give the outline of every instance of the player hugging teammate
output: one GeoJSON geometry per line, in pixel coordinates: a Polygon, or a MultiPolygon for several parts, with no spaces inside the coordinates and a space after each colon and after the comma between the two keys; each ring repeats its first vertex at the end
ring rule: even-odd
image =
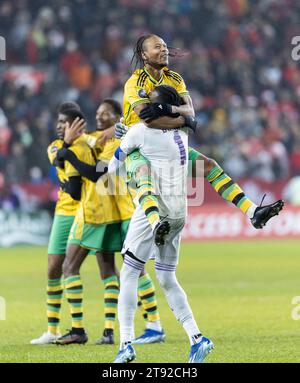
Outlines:
{"type": "MultiPolygon", "coordinates": [[[[121,146],[119,140],[112,138],[112,127],[120,118],[121,110],[113,100],[105,100],[97,110],[98,132],[90,135],[83,133],[84,123],[80,110],[74,111],[74,106],[65,112],[65,119],[62,123],[60,140],[50,147],[49,160],[56,166],[61,183],[60,193],[49,245],[48,268],[55,271],[49,273],[48,288],[48,331],[33,343],[49,343],[54,341],[60,344],[84,343],[88,340],[83,324],[81,266],[89,251],[95,251],[105,286],[105,312],[106,320],[103,335],[97,344],[114,343],[113,334],[119,291],[119,280],[114,261],[114,253],[121,250],[124,239],[123,254],[125,258],[121,274],[121,289],[119,315],[121,334],[121,346],[115,362],[128,362],[136,358],[131,343],[150,343],[164,340],[165,335],[161,327],[153,283],[148,275],[143,270],[149,255],[156,255],[156,271],[170,306],[188,334],[191,343],[190,362],[202,362],[213,346],[210,340],[202,336],[195,322],[185,295],[176,278],[175,271],[179,252],[180,234],[184,224],[186,196],[182,199],[180,225],[172,215],[172,207],[164,211],[163,206],[168,206],[163,195],[158,193],[150,171],[154,160],[150,149],[139,141],[141,137],[161,135],[159,143],[166,152],[162,155],[166,161],[169,152],[177,153],[180,166],[185,167],[189,159],[193,165],[193,176],[197,176],[197,161],[204,163],[203,176],[221,197],[232,203],[248,216],[255,228],[261,228],[282,209],[284,202],[280,200],[271,205],[258,206],[245,195],[243,191],[224,171],[215,161],[188,147],[186,128],[197,129],[192,101],[181,76],[168,68],[169,50],[162,38],[152,34],[140,37],[136,45],[133,59],[136,65],[135,71],[125,84],[123,108],[124,125],[117,125],[116,131],[119,136],[128,130],[128,137],[121,146]],[[114,156],[113,162],[120,161],[120,154],[126,154],[126,171],[137,186],[137,206],[126,238],[129,221],[135,209],[130,196],[98,195],[95,184],[106,171],[105,164],[114,156]],[[61,337],[58,328],[63,286],[62,273],[64,274],[64,285],[72,318],[72,330],[61,337]],[[136,307],[137,290],[145,310],[144,315],[148,320],[145,332],[141,337],[134,339],[132,314],[136,307]],[[60,210],[59,206],[65,198],[72,207],[60,210]],[[137,245],[135,229],[145,229],[137,245]],[[71,233],[59,239],[60,231],[71,233]],[[62,245],[53,249],[52,243],[62,245]],[[143,244],[148,246],[146,250],[141,250],[143,244]],[[61,215],[73,218],[57,218],[61,215]],[[168,135],[162,136],[163,129],[168,135]]],[[[175,196],[170,195],[171,201],[175,202],[175,196]]],[[[167,179],[170,184],[174,181],[167,179]]]]}

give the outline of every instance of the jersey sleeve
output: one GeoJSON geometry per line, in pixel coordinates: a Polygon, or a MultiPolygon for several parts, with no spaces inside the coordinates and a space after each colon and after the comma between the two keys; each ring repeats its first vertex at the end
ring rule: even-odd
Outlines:
{"type": "Polygon", "coordinates": [[[189,95],[189,93],[186,87],[186,85],[182,77],[176,72],[171,71],[171,76],[173,77],[174,81],[175,88],[181,97],[182,96],[189,95]]]}
{"type": "Polygon", "coordinates": [[[52,166],[53,164],[54,166],[54,161],[56,157],[57,153],[57,152],[62,146],[62,144],[59,144],[58,141],[54,141],[48,146],[47,150],[48,158],[52,166]]]}
{"type": "Polygon", "coordinates": [[[143,145],[144,137],[144,130],[140,123],[136,125],[132,126],[128,131],[122,140],[120,146],[121,150],[127,155],[131,153],[133,150],[138,149],[143,145]]]}
{"type": "Polygon", "coordinates": [[[137,105],[145,103],[150,103],[150,101],[148,97],[146,97],[148,91],[145,85],[144,86],[143,75],[142,73],[140,74],[135,74],[130,77],[126,83],[124,89],[124,95],[129,103],[132,109],[134,109],[137,105]]]}
{"type": "MultiPolygon", "coordinates": [[[[74,145],[67,149],[71,151],[75,154],[78,159],[79,160],[85,162],[85,160],[84,147],[81,145],[74,145]]],[[[68,178],[70,177],[79,176],[80,174],[70,163],[70,162],[66,160],[65,163],[65,173],[68,178]]],[[[85,150],[88,150],[88,148],[85,148],[85,150]]]]}

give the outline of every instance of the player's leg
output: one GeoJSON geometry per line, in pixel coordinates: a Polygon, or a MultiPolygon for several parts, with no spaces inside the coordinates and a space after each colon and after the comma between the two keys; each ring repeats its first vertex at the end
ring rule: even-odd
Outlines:
{"type": "Polygon", "coordinates": [[[78,214],[75,219],[69,234],[66,256],[63,264],[64,284],[66,297],[69,305],[72,321],[72,327],[71,331],[67,333],[56,341],[56,343],[61,344],[81,343],[82,344],[86,343],[88,339],[84,329],[83,320],[83,287],[80,272],[81,266],[89,252],[88,248],[82,246],[82,239],[89,233],[83,220],[82,219],[81,215],[78,214]]]}
{"type": "Polygon", "coordinates": [[[193,149],[189,148],[189,158],[192,162],[193,177],[197,175],[197,161],[203,161],[204,167],[204,173],[203,175],[219,195],[227,201],[231,202],[245,214],[246,214],[255,228],[262,228],[267,223],[269,219],[278,214],[284,205],[284,201],[279,200],[273,204],[259,207],[252,201],[248,198],[238,184],[233,181],[224,171],[216,161],[207,157],[193,149]]]}
{"type": "Polygon", "coordinates": [[[145,263],[153,251],[153,233],[149,224],[146,219],[142,208],[138,206],[134,213],[130,223],[126,238],[123,247],[122,252],[124,259],[120,274],[120,291],[118,307],[118,317],[120,326],[120,348],[117,356],[115,362],[127,363],[135,359],[135,352],[131,344],[134,338],[134,316],[137,305],[137,300],[138,280],[145,263]]]}
{"type": "Polygon", "coordinates": [[[115,322],[118,304],[119,288],[119,273],[115,263],[115,252],[120,252],[126,235],[130,220],[120,222],[100,225],[102,231],[99,234],[98,248],[101,249],[101,253],[98,253],[97,259],[101,277],[105,285],[104,294],[104,306],[105,322],[103,334],[96,342],[96,344],[114,344],[114,336],[115,322]]]}
{"type": "Polygon", "coordinates": [[[100,273],[101,278],[104,284],[104,315],[105,319],[103,335],[95,343],[101,345],[104,344],[114,344],[114,333],[117,308],[119,292],[119,272],[116,266],[115,261],[115,252],[106,252],[102,251],[96,253],[97,262],[99,267],[100,273]]]}
{"type": "Polygon", "coordinates": [[[86,343],[88,339],[83,324],[83,287],[80,272],[80,268],[85,259],[88,254],[89,250],[74,244],[69,243],[65,260],[63,264],[63,268],[65,291],[66,297],[69,304],[72,321],[72,329],[56,341],[57,344],[65,345],[75,343],[82,344],[86,343]]]}
{"type": "Polygon", "coordinates": [[[155,264],[155,268],[157,277],[170,307],[176,318],[182,325],[189,338],[191,346],[189,363],[197,363],[202,362],[208,353],[212,350],[213,346],[212,342],[208,339],[203,337],[194,318],[193,313],[187,299],[187,295],[179,283],[176,276],[176,266],[178,261],[180,242],[180,237],[184,222],[174,222],[171,225],[171,231],[166,240],[166,244],[160,251],[155,264]]]}
{"type": "Polygon", "coordinates": [[[74,220],[74,216],[65,216],[55,215],[54,218],[48,245],[48,270],[47,293],[47,319],[48,325],[47,332],[43,333],[41,337],[31,341],[31,344],[47,344],[57,340],[61,335],[59,330],[60,314],[63,297],[62,265],[65,257],[67,240],[72,225],[74,220]]]}
{"type": "Polygon", "coordinates": [[[154,283],[149,275],[144,268],[141,273],[138,282],[138,299],[139,297],[138,305],[141,310],[146,323],[146,328],[143,334],[134,340],[133,343],[138,344],[146,344],[162,342],[165,338],[165,334],[163,330],[161,325],[154,283]]]}
{"type": "Polygon", "coordinates": [[[154,182],[152,175],[149,161],[136,150],[129,155],[126,160],[126,169],[129,177],[133,179],[136,183],[137,191],[137,196],[139,203],[145,214],[154,234],[155,242],[159,245],[163,244],[163,238],[168,232],[168,222],[160,219],[158,205],[158,201],[155,189],[154,182]]]}
{"type": "MultiPolygon", "coordinates": [[[[133,343],[145,344],[161,342],[165,339],[165,334],[163,330],[161,325],[154,283],[149,275],[144,268],[141,272],[138,282],[138,305],[141,309],[142,313],[146,323],[146,328],[143,334],[139,337],[134,340],[133,343]]],[[[121,241],[123,245],[128,231],[130,220],[126,220],[121,223],[121,241]]]]}

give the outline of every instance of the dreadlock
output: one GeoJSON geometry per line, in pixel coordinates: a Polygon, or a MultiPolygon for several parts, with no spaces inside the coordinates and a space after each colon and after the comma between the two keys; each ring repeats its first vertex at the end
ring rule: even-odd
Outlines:
{"type": "Polygon", "coordinates": [[[154,88],[159,94],[160,102],[178,106],[182,105],[183,101],[176,89],[171,86],[167,85],[161,85],[154,88]]]}
{"type": "Polygon", "coordinates": [[[142,57],[143,49],[144,42],[151,37],[155,35],[153,34],[148,34],[146,35],[142,35],[137,41],[134,48],[134,53],[131,60],[131,65],[135,64],[134,65],[134,70],[135,70],[144,66],[144,61],[142,57]]]}
{"type": "MultiPolygon", "coordinates": [[[[129,65],[133,66],[133,71],[144,67],[144,61],[142,57],[143,50],[145,41],[150,38],[157,35],[153,34],[148,34],[146,35],[142,35],[137,41],[134,48],[134,53],[131,60],[131,64],[129,65]]],[[[182,57],[185,55],[180,48],[168,47],[170,57],[182,57]]]]}

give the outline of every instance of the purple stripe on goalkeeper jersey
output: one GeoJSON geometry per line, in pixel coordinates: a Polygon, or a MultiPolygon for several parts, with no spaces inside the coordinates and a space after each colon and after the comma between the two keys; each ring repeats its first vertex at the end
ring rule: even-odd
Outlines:
{"type": "Polygon", "coordinates": [[[142,270],[144,266],[144,264],[140,262],[136,261],[128,256],[126,255],[125,254],[124,263],[128,266],[129,266],[138,270],[142,270]]]}
{"type": "Polygon", "coordinates": [[[186,162],[186,151],[184,145],[180,136],[178,130],[174,130],[174,139],[177,144],[179,148],[181,160],[181,165],[184,165],[186,162]]]}
{"type": "Polygon", "coordinates": [[[176,265],[160,264],[162,263],[156,262],[155,264],[155,268],[156,270],[167,271],[171,272],[176,270],[176,265]]]}

